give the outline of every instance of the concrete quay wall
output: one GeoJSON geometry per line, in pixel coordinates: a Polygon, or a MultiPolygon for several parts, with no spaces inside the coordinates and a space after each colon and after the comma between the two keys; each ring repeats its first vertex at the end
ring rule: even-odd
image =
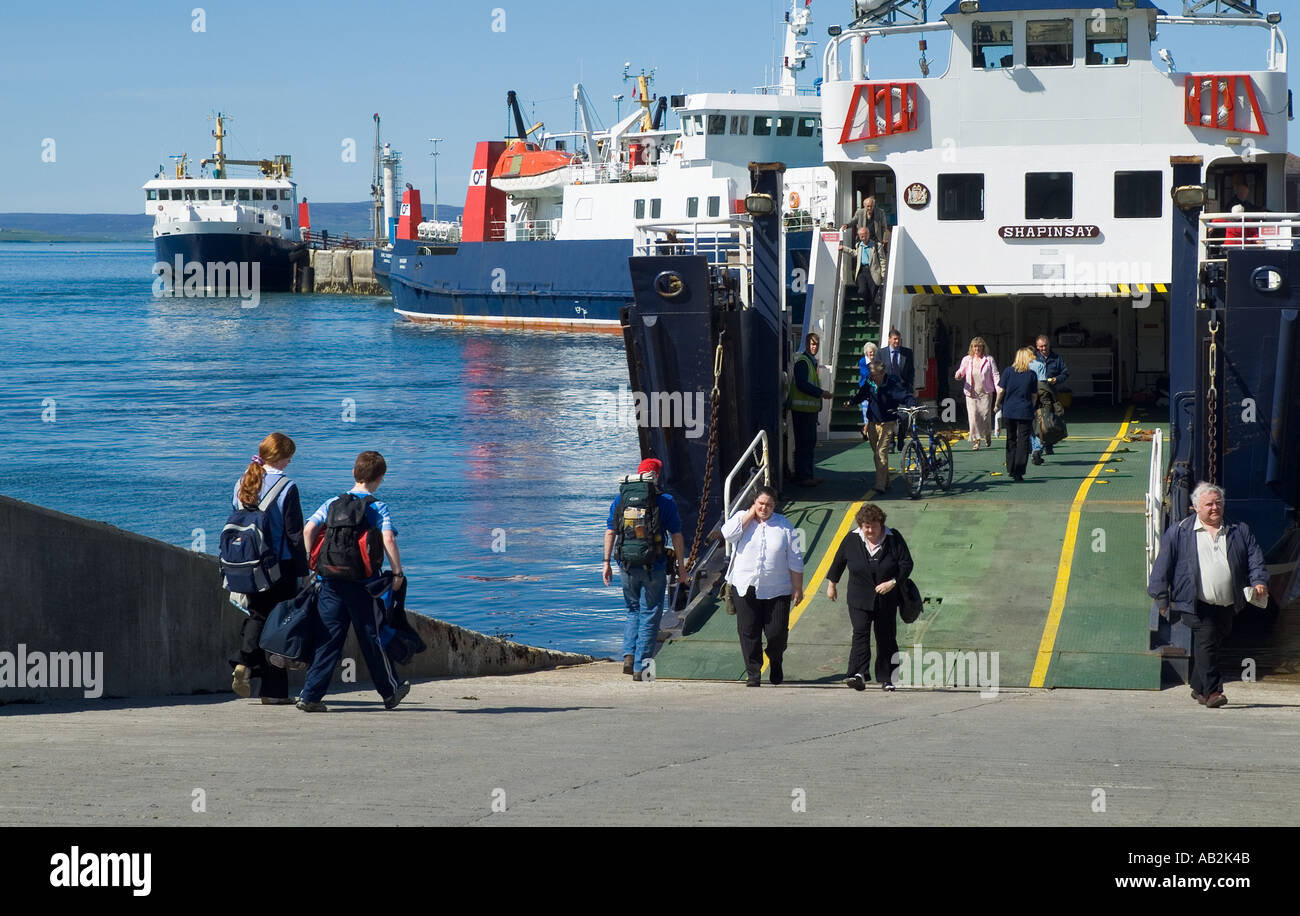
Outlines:
{"type": "Polygon", "coordinates": [[[314,280],[312,291],[320,293],[348,293],[362,295],[385,295],[386,291],[375,279],[373,273],[373,253],[370,249],[337,250],[314,250],[310,251],[314,280]]]}
{"type": "MultiPolygon", "coordinates": [[[[9,533],[9,545],[0,555],[0,702],[82,698],[97,690],[101,697],[140,697],[230,691],[229,655],[236,648],[244,615],[228,602],[215,557],[0,495],[0,529],[9,533]],[[75,667],[80,684],[66,687],[75,667]],[[62,654],[56,666],[53,653],[78,653],[77,659],[62,654]],[[97,688],[89,683],[93,674],[99,681],[97,688]]],[[[412,621],[430,647],[400,673],[418,677],[506,674],[590,662],[590,657],[523,646],[412,613],[412,621]]],[[[368,676],[352,636],[343,657],[355,659],[358,680],[368,676]]],[[[301,673],[293,674],[291,684],[301,684],[301,673]]]]}

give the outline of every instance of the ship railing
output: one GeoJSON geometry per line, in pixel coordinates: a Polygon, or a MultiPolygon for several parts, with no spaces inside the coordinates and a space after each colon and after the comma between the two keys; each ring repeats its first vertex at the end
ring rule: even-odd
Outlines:
{"type": "Polygon", "coordinates": [[[759,486],[771,485],[771,467],[767,430],[760,430],[724,480],[722,521],[729,519],[736,509],[750,499],[759,486]],[[735,486],[738,477],[748,471],[748,475],[738,489],[735,486]]]}
{"type": "Polygon", "coordinates": [[[1158,552],[1160,539],[1163,529],[1164,516],[1163,511],[1164,483],[1165,478],[1162,431],[1157,429],[1152,438],[1152,450],[1149,469],[1148,488],[1145,499],[1146,559],[1146,575],[1148,579],[1158,552]]]}
{"type": "Polygon", "coordinates": [[[705,255],[712,264],[747,265],[752,244],[752,222],[746,217],[719,217],[705,220],[645,223],[637,223],[634,244],[634,256],[671,255],[705,255]]]}
{"type": "Polygon", "coordinates": [[[549,219],[520,220],[511,222],[501,220],[489,222],[489,227],[492,238],[515,242],[522,241],[542,241],[556,239],[561,227],[561,218],[549,219]]]}
{"type": "Polygon", "coordinates": [[[1202,263],[1224,263],[1230,251],[1244,249],[1264,249],[1293,250],[1300,249],[1300,213],[1243,212],[1202,214],[1200,218],[1199,241],[1199,255],[1202,263]]]}
{"type": "Polygon", "coordinates": [[[651,163],[642,163],[632,166],[622,163],[599,163],[583,162],[567,166],[567,183],[571,185],[611,183],[633,181],[652,181],[658,178],[658,165],[651,163]]]}
{"type": "Polygon", "coordinates": [[[351,250],[371,248],[385,244],[385,240],[364,239],[354,238],[345,233],[341,236],[332,234],[327,230],[318,230],[306,229],[301,232],[303,242],[312,250],[331,250],[338,249],[351,250]]]}

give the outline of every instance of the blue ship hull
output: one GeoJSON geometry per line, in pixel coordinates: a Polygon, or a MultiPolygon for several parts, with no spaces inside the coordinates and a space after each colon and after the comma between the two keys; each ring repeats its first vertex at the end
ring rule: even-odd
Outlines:
{"type": "MultiPolygon", "coordinates": [[[[438,248],[412,241],[398,239],[392,250],[388,276],[381,279],[381,252],[375,255],[375,278],[390,284],[396,311],[411,320],[575,331],[620,332],[620,309],[634,302],[628,262],[634,247],[631,239],[603,240],[552,240],[532,242],[463,242],[456,248],[438,248]]],[[[789,301],[796,323],[802,320],[804,294],[798,276],[806,280],[811,231],[787,236],[789,301]]]]}
{"type": "Polygon", "coordinates": [[[392,250],[374,248],[373,253],[372,271],[376,280],[385,291],[391,293],[392,289],[390,275],[392,256],[392,250]]]}
{"type": "Polygon", "coordinates": [[[159,262],[174,265],[178,256],[183,262],[212,263],[259,263],[259,288],[261,292],[286,292],[292,290],[294,262],[306,264],[308,260],[307,248],[303,243],[257,235],[237,233],[182,233],[158,236],[154,240],[156,257],[159,262]]]}

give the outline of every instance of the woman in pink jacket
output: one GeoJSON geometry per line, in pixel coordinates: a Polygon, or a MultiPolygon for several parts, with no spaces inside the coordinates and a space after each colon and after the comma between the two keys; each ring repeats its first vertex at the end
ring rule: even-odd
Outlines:
{"type": "Polygon", "coordinates": [[[974,337],[971,341],[968,354],[963,359],[953,378],[964,381],[964,392],[966,400],[972,450],[979,450],[981,437],[987,446],[991,445],[991,425],[992,407],[997,389],[999,374],[995,361],[987,352],[987,345],[982,337],[974,337]]]}

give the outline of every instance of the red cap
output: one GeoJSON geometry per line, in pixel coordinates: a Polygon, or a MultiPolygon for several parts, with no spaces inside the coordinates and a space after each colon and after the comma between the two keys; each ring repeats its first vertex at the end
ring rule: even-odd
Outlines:
{"type": "Polygon", "coordinates": [[[640,463],[638,467],[638,474],[648,473],[652,473],[659,475],[663,466],[661,460],[653,458],[647,458],[640,463]]]}

